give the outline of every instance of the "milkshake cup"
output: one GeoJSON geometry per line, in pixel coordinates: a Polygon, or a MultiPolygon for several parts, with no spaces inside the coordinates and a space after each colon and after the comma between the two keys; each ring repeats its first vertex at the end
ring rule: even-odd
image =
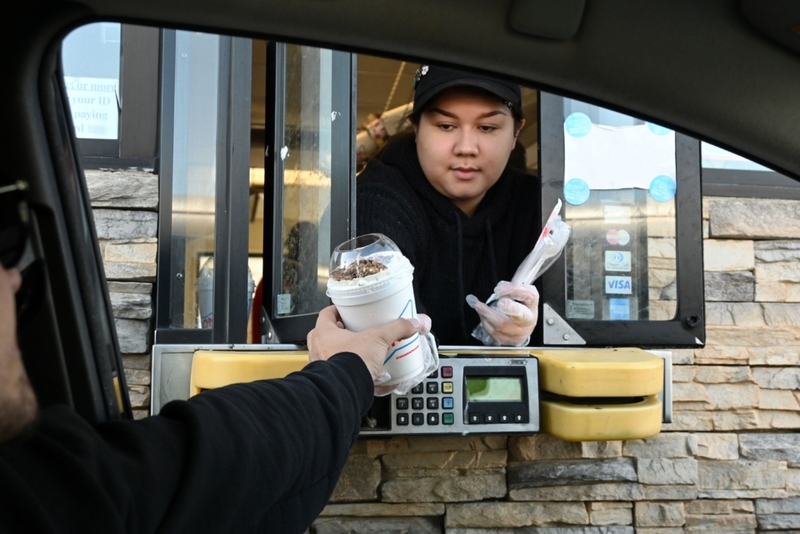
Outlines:
{"type": "MultiPolygon", "coordinates": [[[[413,288],[413,267],[394,242],[382,234],[368,234],[351,239],[335,248],[331,259],[330,276],[327,285],[327,294],[335,305],[344,325],[348,330],[359,332],[374,326],[381,326],[399,318],[412,318],[417,316],[413,288]]],[[[394,385],[413,378],[423,371],[424,361],[420,344],[420,335],[416,333],[410,338],[397,340],[388,351],[383,368],[391,378],[380,385],[394,385]]]]}

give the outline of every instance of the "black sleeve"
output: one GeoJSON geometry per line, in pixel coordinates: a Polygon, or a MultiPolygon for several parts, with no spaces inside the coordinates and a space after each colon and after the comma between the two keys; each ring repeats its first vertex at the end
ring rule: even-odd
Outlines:
{"type": "Polygon", "coordinates": [[[108,423],[93,428],[64,406],[44,409],[38,428],[23,440],[0,446],[0,483],[9,497],[0,500],[0,531],[5,532],[303,532],[327,503],[358,433],[361,419],[373,401],[373,388],[368,369],[355,354],[340,354],[326,362],[316,362],[286,378],[231,386],[200,394],[192,399],[168,404],[159,415],[138,421],[108,423]]]}

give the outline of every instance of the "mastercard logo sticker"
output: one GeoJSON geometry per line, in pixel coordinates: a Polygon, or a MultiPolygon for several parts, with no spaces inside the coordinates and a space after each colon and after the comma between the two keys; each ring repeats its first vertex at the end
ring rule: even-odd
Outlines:
{"type": "Polygon", "coordinates": [[[606,240],[607,244],[611,245],[615,245],[626,246],[630,243],[630,235],[628,231],[624,230],[620,230],[612,229],[607,232],[606,236],[606,240]]]}

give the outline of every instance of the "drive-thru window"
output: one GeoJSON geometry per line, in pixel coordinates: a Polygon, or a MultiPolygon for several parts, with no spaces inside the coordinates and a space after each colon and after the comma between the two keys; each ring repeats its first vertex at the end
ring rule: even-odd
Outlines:
{"type": "MultiPolygon", "coordinates": [[[[282,376],[306,362],[303,342],[320,309],[330,303],[324,292],[331,249],[355,234],[357,151],[357,55],[309,47],[169,30],[163,32],[160,110],[160,220],[152,394],[153,414],[166,402],[236,381],[282,376]]],[[[528,347],[515,349],[440,345],[441,368],[407,395],[378,398],[364,422],[362,435],[549,432],[570,439],[613,439],[653,435],[671,416],[670,348],[704,345],[699,143],[662,127],[587,104],[526,88],[524,94],[530,126],[525,135],[528,163],[542,178],[542,195],[534,200],[546,217],[560,198],[564,205],[561,214],[574,232],[563,255],[538,283],[542,296],[540,322],[528,347]],[[606,434],[596,433],[590,419],[599,415],[614,420],[606,434]]],[[[385,136],[386,120],[372,124],[371,138],[385,136]]]]}
{"type": "MultiPolygon", "coordinates": [[[[397,129],[400,117],[410,109],[397,83],[415,69],[401,62],[384,109],[366,121],[360,114],[359,62],[378,59],[305,46],[162,29],[158,147],[154,161],[160,180],[158,263],[151,407],[154,414],[167,402],[232,382],[282,376],[306,362],[303,342],[319,311],[330,302],[325,292],[331,249],[355,235],[356,175],[366,158],[397,129]]],[[[541,196],[533,199],[545,218],[560,199],[561,215],[573,231],[562,256],[537,283],[541,293],[540,320],[529,347],[509,349],[440,345],[441,368],[407,395],[378,398],[363,424],[363,435],[548,432],[567,439],[620,439],[652,435],[671,419],[671,349],[703,347],[705,339],[702,254],[701,167],[727,154],[659,125],[572,99],[524,88],[523,95],[529,125],[521,137],[529,168],[542,178],[541,196]],[[607,430],[598,431],[592,422],[603,418],[607,430]],[[477,387],[503,394],[477,395],[477,387]]],[[[135,132],[152,132],[152,119],[115,114],[105,92],[118,98],[133,77],[111,60],[103,69],[65,61],[65,76],[84,153],[119,165],[150,160],[128,149],[135,132]],[[102,99],[104,108],[86,106],[90,99],[102,99]]],[[[154,30],[105,24],[77,31],[74,41],[100,39],[112,58],[122,45],[151,58],[154,30]]],[[[711,188],[746,187],[740,167],[732,179],[722,164],[711,188]]]]}

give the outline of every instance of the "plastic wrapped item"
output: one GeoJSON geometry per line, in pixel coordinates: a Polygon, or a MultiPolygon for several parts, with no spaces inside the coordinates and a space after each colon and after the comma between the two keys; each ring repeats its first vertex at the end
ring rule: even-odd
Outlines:
{"type": "Polygon", "coordinates": [[[429,374],[438,369],[439,363],[439,357],[435,339],[432,333],[428,332],[424,334],[420,334],[420,348],[423,358],[423,369],[416,375],[406,379],[398,384],[386,386],[381,385],[392,380],[390,375],[384,370],[375,380],[375,396],[384,396],[394,393],[401,395],[408,393],[412,388],[423,381],[429,374]]]}
{"type": "MultiPolygon", "coordinates": [[[[533,249],[518,267],[510,282],[511,285],[530,285],[550,267],[561,254],[571,233],[571,228],[559,215],[563,203],[559,199],[533,249]]],[[[486,330],[482,322],[472,331],[472,336],[488,346],[496,346],[500,344],[486,330]]],[[[494,292],[485,303],[498,314],[503,315],[501,311],[496,309],[497,303],[500,297],[494,292]]],[[[468,304],[475,309],[478,299],[470,294],[467,298],[468,304]]]]}

